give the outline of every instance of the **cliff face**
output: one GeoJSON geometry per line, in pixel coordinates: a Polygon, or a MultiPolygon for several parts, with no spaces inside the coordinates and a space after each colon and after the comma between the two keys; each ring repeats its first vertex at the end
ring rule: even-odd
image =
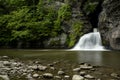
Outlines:
{"type": "Polygon", "coordinates": [[[74,46],[79,39],[80,37],[81,36],[86,33],[90,32],[92,29],[92,27],[88,19],[87,15],[84,15],[86,14],[82,11],[81,7],[83,6],[82,3],[85,3],[80,0],[77,0],[72,2],[71,0],[65,0],[63,1],[58,1],[54,2],[57,3],[56,6],[59,4],[58,9],[63,5],[68,4],[71,6],[71,18],[68,20],[63,20],[61,25],[62,31],[62,33],[55,37],[50,38],[42,43],[44,43],[44,48],[70,48],[74,46]]]}
{"type": "Polygon", "coordinates": [[[103,5],[102,4],[103,9],[99,16],[99,29],[101,33],[103,42],[104,45],[116,50],[120,50],[120,3],[119,5],[120,1],[120,0],[104,0],[103,5]]]}

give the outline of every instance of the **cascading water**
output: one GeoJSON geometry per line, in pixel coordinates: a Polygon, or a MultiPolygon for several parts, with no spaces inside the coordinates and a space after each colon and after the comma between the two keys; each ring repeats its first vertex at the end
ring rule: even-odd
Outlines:
{"type": "Polygon", "coordinates": [[[104,50],[104,47],[102,46],[100,33],[96,31],[98,30],[96,29],[93,30],[95,31],[84,35],[80,38],[78,42],[72,50],[104,50]]]}

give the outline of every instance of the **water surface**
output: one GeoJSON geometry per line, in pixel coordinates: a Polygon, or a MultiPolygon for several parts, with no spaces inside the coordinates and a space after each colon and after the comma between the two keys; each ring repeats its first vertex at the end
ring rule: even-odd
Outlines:
{"type": "Polygon", "coordinates": [[[0,56],[6,56],[6,55],[12,58],[19,58],[19,59],[24,61],[27,60],[34,60],[38,59],[42,61],[47,63],[55,61],[66,61],[71,64],[86,62],[91,64],[94,65],[105,66],[109,66],[115,68],[120,68],[120,52],[118,51],[73,51],[57,50],[23,50],[19,49],[15,50],[7,49],[1,49],[0,52],[0,56]]]}

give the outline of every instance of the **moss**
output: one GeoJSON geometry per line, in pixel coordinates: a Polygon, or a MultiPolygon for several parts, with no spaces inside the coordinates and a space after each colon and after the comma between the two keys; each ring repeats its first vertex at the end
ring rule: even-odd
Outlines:
{"type": "Polygon", "coordinates": [[[66,4],[65,4],[61,6],[58,12],[58,19],[61,19],[63,22],[63,20],[67,20],[71,19],[72,14],[70,5],[66,4]]]}
{"type": "Polygon", "coordinates": [[[98,4],[98,2],[91,2],[88,0],[85,4],[84,8],[83,9],[88,16],[89,14],[94,12],[98,4]]]}
{"type": "Polygon", "coordinates": [[[74,46],[76,42],[78,37],[79,37],[84,33],[82,31],[83,27],[83,23],[79,21],[77,21],[73,23],[72,27],[71,31],[72,30],[69,36],[69,41],[68,39],[69,43],[69,47],[73,47],[74,46]]]}

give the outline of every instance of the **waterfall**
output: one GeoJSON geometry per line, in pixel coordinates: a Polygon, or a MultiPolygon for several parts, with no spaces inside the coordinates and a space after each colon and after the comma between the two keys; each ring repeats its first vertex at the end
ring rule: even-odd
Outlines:
{"type": "Polygon", "coordinates": [[[102,46],[101,37],[99,32],[97,32],[97,29],[94,29],[94,32],[89,33],[84,35],[80,38],[78,42],[72,50],[104,50],[104,47],[102,46]]]}

